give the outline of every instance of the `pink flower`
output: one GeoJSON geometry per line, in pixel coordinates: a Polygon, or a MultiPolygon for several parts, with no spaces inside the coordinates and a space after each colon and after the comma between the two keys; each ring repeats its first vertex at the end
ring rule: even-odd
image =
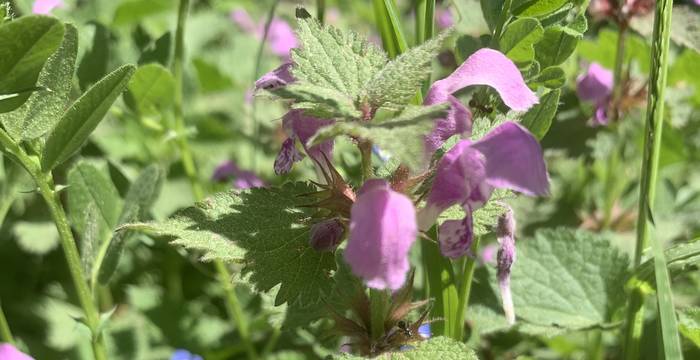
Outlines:
{"type": "Polygon", "coordinates": [[[321,127],[333,124],[334,120],[316,118],[311,116],[305,115],[302,110],[290,110],[283,118],[283,126],[289,134],[288,138],[284,143],[275,161],[275,172],[278,174],[288,173],[295,162],[300,161],[303,157],[296,149],[295,140],[298,139],[309,156],[320,164],[325,164],[325,158],[331,159],[334,144],[332,140],[329,140],[317,145],[309,147],[306,144],[316,133],[321,127]]]}
{"type": "Polygon", "coordinates": [[[344,255],[345,259],[352,269],[353,273],[365,280],[367,286],[378,289],[386,289],[397,290],[403,285],[409,268],[408,253],[418,234],[415,211],[412,201],[404,195],[393,191],[385,180],[372,179],[365,182],[358,194],[357,200],[351,208],[350,235],[344,255]]]}
{"type": "Polygon", "coordinates": [[[506,212],[499,218],[496,233],[500,247],[497,256],[497,274],[502,301],[502,304],[508,323],[515,324],[515,315],[510,286],[510,279],[511,269],[516,259],[515,236],[515,232],[516,222],[511,208],[507,207],[506,212]]]}
{"type": "Polygon", "coordinates": [[[64,4],[62,0],[35,0],[33,4],[32,11],[35,14],[45,14],[43,15],[49,14],[54,8],[63,6],[64,4]]]}
{"type": "Polygon", "coordinates": [[[437,10],[436,17],[436,23],[439,29],[445,29],[450,27],[454,25],[454,19],[452,13],[449,8],[441,8],[437,10]]]}
{"type": "Polygon", "coordinates": [[[334,251],[343,239],[345,229],[341,221],[335,218],[331,218],[317,223],[312,226],[310,232],[310,245],[316,250],[320,252],[330,252],[334,251]]]}
{"type": "MultiPolygon", "coordinates": [[[[298,42],[293,30],[286,21],[276,17],[271,20],[268,31],[267,38],[272,53],[286,60],[289,59],[290,50],[298,46],[298,42]]],[[[239,26],[244,31],[252,35],[261,41],[265,35],[265,19],[262,19],[257,25],[244,9],[236,9],[230,13],[231,20],[239,26]]]]}
{"type": "Polygon", "coordinates": [[[292,76],[290,71],[293,63],[288,62],[283,64],[277,68],[265,74],[259,79],[255,83],[255,91],[263,89],[270,91],[277,89],[286,85],[294,82],[295,80],[292,76]]]}
{"type": "Polygon", "coordinates": [[[452,94],[465,87],[475,85],[486,85],[495,89],[507,106],[517,111],[524,111],[538,102],[537,96],[527,87],[521,74],[513,62],[501,53],[495,50],[485,48],[474,53],[449,76],[433,83],[424,101],[424,105],[431,105],[450,102],[450,109],[446,118],[437,120],[433,131],[426,138],[426,152],[430,157],[450,137],[457,134],[467,135],[471,130],[471,112],[456,98],[452,94]]]}
{"type": "Polygon", "coordinates": [[[595,62],[590,64],[587,73],[580,75],[577,79],[577,92],[580,99],[594,104],[596,109],[593,121],[595,125],[608,125],[607,109],[611,99],[613,84],[613,73],[595,62]]]}
{"type": "Polygon", "coordinates": [[[446,153],[438,164],[434,181],[425,208],[421,210],[418,218],[421,229],[428,229],[437,219],[440,213],[454,205],[461,205],[467,214],[463,220],[451,220],[441,224],[439,240],[441,251],[447,257],[455,258],[465,255],[468,251],[472,241],[472,211],[486,203],[495,187],[514,190],[531,196],[548,194],[549,182],[541,148],[537,141],[528,130],[516,123],[508,121],[494,129],[479,141],[462,140],[446,153]]]}
{"type": "Polygon", "coordinates": [[[35,360],[28,355],[23,353],[17,349],[13,345],[6,343],[2,343],[0,346],[0,360],[35,360]]]}

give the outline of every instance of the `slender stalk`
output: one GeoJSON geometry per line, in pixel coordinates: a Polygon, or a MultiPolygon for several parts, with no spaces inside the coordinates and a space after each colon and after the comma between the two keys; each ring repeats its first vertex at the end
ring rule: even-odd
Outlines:
{"type": "Polygon", "coordinates": [[[426,39],[426,20],[427,4],[428,0],[415,0],[415,40],[416,44],[422,44],[426,39]]]}
{"type": "Polygon", "coordinates": [[[438,231],[437,226],[433,226],[430,230],[425,233],[433,240],[421,240],[421,255],[428,285],[429,296],[435,301],[431,313],[431,317],[444,320],[431,324],[431,331],[437,336],[444,336],[453,337],[455,326],[453,322],[456,318],[457,308],[459,302],[455,276],[452,264],[450,260],[441,254],[437,243],[438,237],[438,231]]]}
{"type": "Polygon", "coordinates": [[[497,26],[494,32],[493,38],[491,40],[491,45],[495,47],[498,43],[501,36],[504,28],[508,21],[510,17],[510,11],[512,4],[512,0],[505,0],[499,19],[497,26]]]}
{"type": "Polygon", "coordinates": [[[14,339],[12,334],[0,302],[0,341],[14,345],[15,345],[14,339]]]}
{"type": "Polygon", "coordinates": [[[92,333],[92,347],[96,360],[107,360],[106,349],[102,335],[98,333],[99,313],[96,306],[86,277],[83,271],[81,260],[67,217],[56,192],[54,188],[52,175],[48,173],[43,173],[37,159],[28,155],[23,148],[14,142],[4,130],[0,129],[0,143],[5,149],[32,177],[36,183],[39,191],[46,203],[59,234],[59,238],[74,286],[86,320],[86,324],[92,333]]]}
{"type": "Polygon", "coordinates": [[[618,37],[617,44],[613,77],[614,81],[613,86],[612,98],[610,110],[610,117],[612,122],[618,121],[619,115],[619,108],[623,93],[623,79],[625,56],[625,49],[628,25],[626,20],[621,20],[618,25],[618,37]]]}
{"type": "MultiPolygon", "coordinates": [[[[667,77],[668,59],[672,5],[672,0],[657,0],[656,5],[652,49],[647,112],[644,136],[644,150],[641,174],[641,179],[638,212],[637,233],[634,261],[634,267],[640,266],[642,260],[642,256],[648,245],[649,239],[649,224],[655,197],[662,137],[664,105],[664,93],[667,77]]],[[[624,350],[626,359],[639,359],[640,343],[643,325],[643,311],[644,295],[641,291],[637,291],[632,294],[628,307],[624,350]]]]}
{"type": "Polygon", "coordinates": [[[392,34],[390,19],[385,7],[383,0],[373,0],[373,5],[376,24],[382,39],[382,43],[390,58],[394,58],[398,55],[397,44],[395,44],[392,34]]]}
{"type": "Polygon", "coordinates": [[[317,18],[320,23],[323,24],[325,19],[326,1],[324,0],[317,0],[317,18]]]}
{"type": "Polygon", "coordinates": [[[373,289],[370,289],[370,314],[371,330],[370,328],[371,338],[376,341],[385,334],[384,324],[388,302],[388,295],[385,291],[373,289]]]}
{"type": "MultiPolygon", "coordinates": [[[[185,55],[184,46],[184,37],[189,7],[189,0],[180,0],[178,14],[173,65],[173,72],[175,80],[175,100],[174,104],[175,126],[178,133],[178,143],[181,154],[183,166],[191,184],[193,194],[198,201],[203,199],[205,194],[198,176],[194,160],[185,131],[185,124],[183,106],[183,67],[185,55]]],[[[236,325],[242,341],[245,345],[249,359],[258,359],[253,345],[250,340],[248,325],[241,310],[231,279],[231,275],[222,261],[216,259],[215,264],[218,279],[225,292],[225,302],[228,314],[236,325]]]]}
{"type": "Polygon", "coordinates": [[[360,150],[361,156],[361,168],[362,180],[363,182],[369,179],[373,176],[372,161],[372,145],[370,141],[364,140],[360,140],[358,146],[360,150]]]}
{"type": "Polygon", "coordinates": [[[434,36],[435,28],[435,23],[434,19],[435,15],[435,0],[428,0],[425,12],[425,34],[424,41],[429,39],[434,36]]]}
{"type": "MultiPolygon", "coordinates": [[[[464,324],[466,316],[466,312],[468,305],[470,296],[470,292],[473,281],[473,277],[476,265],[476,257],[468,257],[460,279],[458,293],[458,305],[456,317],[454,322],[455,326],[454,333],[454,338],[459,341],[463,340],[464,332],[464,324]]],[[[478,251],[480,238],[476,237],[472,246],[472,253],[476,254],[478,251]]]]}

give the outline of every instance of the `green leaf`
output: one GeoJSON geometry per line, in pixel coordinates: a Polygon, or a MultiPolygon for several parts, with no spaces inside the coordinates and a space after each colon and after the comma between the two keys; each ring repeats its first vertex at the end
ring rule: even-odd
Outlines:
{"type": "Polygon", "coordinates": [[[100,226],[99,212],[94,203],[89,203],[85,210],[83,222],[84,226],[84,229],[80,235],[80,255],[83,268],[85,274],[91,274],[100,246],[104,239],[104,238],[101,234],[102,229],[100,226]]]}
{"type": "Polygon", "coordinates": [[[539,86],[543,86],[550,89],[558,89],[564,86],[566,81],[566,75],[564,71],[561,67],[554,66],[543,69],[537,76],[528,82],[529,87],[536,89],[539,86]]]}
{"type": "Polygon", "coordinates": [[[92,163],[85,161],[79,161],[68,171],[67,182],[68,215],[77,233],[82,234],[86,231],[86,211],[96,211],[101,240],[116,227],[121,201],[117,190],[106,172],[99,169],[92,163]]]}
{"type": "Polygon", "coordinates": [[[171,50],[172,36],[170,32],[166,32],[153,43],[147,46],[140,55],[138,62],[139,65],[150,63],[158,63],[167,67],[169,63],[171,50]]]}
{"type": "Polygon", "coordinates": [[[461,63],[478,50],[484,46],[479,38],[473,36],[467,35],[462,35],[457,39],[456,44],[456,53],[458,57],[458,62],[461,63]]]}
{"type": "Polygon", "coordinates": [[[669,71],[669,84],[678,84],[682,86],[688,86],[694,89],[691,93],[695,103],[700,104],[700,91],[696,91],[700,89],[700,67],[696,65],[700,64],[700,53],[689,49],[687,49],[681,53],[673,64],[669,71]]]}
{"type": "Polygon", "coordinates": [[[585,231],[559,228],[537,231],[534,238],[518,241],[518,258],[513,267],[511,282],[512,295],[517,316],[529,323],[544,326],[553,326],[565,329],[581,329],[608,324],[613,320],[613,315],[622,308],[625,301],[624,285],[627,278],[629,261],[626,255],[613,248],[607,239],[585,231]]]}
{"type": "Polygon", "coordinates": [[[480,0],[480,3],[484,19],[488,25],[490,31],[493,32],[497,27],[500,21],[500,17],[504,4],[505,0],[480,0]]]}
{"type": "Polygon", "coordinates": [[[109,29],[103,24],[96,22],[90,22],[95,27],[92,45],[90,49],[86,51],[81,60],[78,67],[77,74],[79,81],[80,88],[84,91],[101,79],[107,73],[110,56],[110,44],[112,36],[109,29]]]}
{"type": "MultiPolygon", "coordinates": [[[[436,359],[449,360],[453,359],[468,360],[477,360],[478,358],[475,352],[462,342],[447,337],[439,336],[412,345],[416,348],[404,351],[385,353],[372,359],[391,360],[415,360],[436,359]]],[[[347,354],[335,358],[348,360],[365,359],[365,358],[347,354]]]]}
{"type": "MultiPolygon", "coordinates": [[[[697,239],[690,242],[677,244],[665,250],[664,254],[668,268],[672,275],[676,275],[685,272],[692,271],[700,262],[700,240],[697,239]]],[[[653,259],[649,259],[640,265],[635,271],[635,276],[639,279],[653,284],[655,280],[653,259]]]]}
{"type": "Polygon", "coordinates": [[[58,246],[59,239],[57,230],[53,222],[48,221],[44,222],[33,222],[21,221],[14,224],[13,232],[20,248],[29,253],[35,255],[45,255],[58,246]]]}
{"type": "Polygon", "coordinates": [[[66,24],[63,42],[56,52],[49,58],[40,73],[37,82],[38,87],[47,89],[47,91],[40,91],[32,93],[26,102],[14,111],[0,115],[0,120],[12,137],[19,140],[29,140],[40,136],[53,127],[63,113],[68,102],[73,82],[78,45],[78,37],[77,30],[72,24],[66,24]]]}
{"type": "Polygon", "coordinates": [[[176,2],[172,0],[150,0],[146,1],[140,0],[126,0],[120,2],[114,13],[113,26],[122,26],[137,23],[146,17],[169,11],[170,10],[175,10],[176,6],[176,2]]]}
{"type": "Polygon", "coordinates": [[[535,45],[536,58],[540,65],[544,68],[561,64],[574,52],[580,38],[580,34],[565,27],[559,26],[552,26],[545,30],[543,39],[535,45]]]}
{"type": "Polygon", "coordinates": [[[222,72],[216,65],[212,64],[201,58],[196,58],[192,60],[197,72],[198,81],[200,88],[203,93],[208,93],[224,91],[233,87],[233,80],[227,75],[222,72]]]}
{"type": "Polygon", "coordinates": [[[441,254],[437,243],[438,235],[437,226],[433,226],[430,230],[428,234],[435,241],[421,241],[421,255],[424,262],[423,266],[432,270],[425,274],[431,298],[434,302],[431,312],[431,318],[442,318],[445,320],[437,323],[431,324],[431,332],[437,335],[452,336],[456,328],[454,322],[457,317],[459,298],[455,273],[451,261],[441,254]]]}
{"type": "Polygon", "coordinates": [[[45,62],[61,43],[64,32],[64,26],[56,19],[51,17],[31,15],[20,18],[16,20],[4,23],[0,27],[0,95],[21,93],[22,95],[0,100],[0,113],[12,111],[22,105],[29,97],[31,93],[25,93],[26,90],[34,87],[45,62]]]}
{"type": "Polygon", "coordinates": [[[244,262],[243,274],[250,274],[250,281],[260,291],[268,291],[280,285],[275,301],[275,305],[298,302],[302,305],[317,303],[320,297],[329,292],[332,286],[329,272],[335,269],[335,261],[332,253],[318,253],[309,246],[309,228],[306,224],[313,211],[300,205],[309,204],[300,196],[315,191],[314,187],[305,183],[288,183],[279,188],[264,188],[218,193],[194,206],[180,211],[164,222],[157,223],[133,224],[125,227],[157,235],[175,238],[172,243],[192,250],[204,252],[203,260],[221,259],[226,262],[244,262]]]}
{"type": "Polygon", "coordinates": [[[56,125],[48,137],[42,155],[41,162],[43,170],[48,171],[66,160],[81,147],[105,115],[111,106],[125,88],[135,69],[134,65],[124,65],[108,75],[97,83],[79,98],[66,112],[56,125]]]}
{"type": "Polygon", "coordinates": [[[682,335],[693,343],[695,346],[700,347],[700,308],[696,307],[679,310],[679,330],[682,335]]]}
{"type": "Polygon", "coordinates": [[[672,359],[682,359],[682,353],[678,328],[678,324],[673,303],[673,293],[671,287],[671,282],[661,239],[657,236],[653,236],[650,240],[651,244],[654,264],[654,269],[656,284],[656,292],[658,315],[660,320],[663,349],[665,358],[672,359]]]}
{"type": "Polygon", "coordinates": [[[388,121],[367,123],[353,122],[337,122],[332,125],[321,128],[308,142],[311,146],[340,135],[346,135],[371,141],[385,151],[389,153],[411,169],[419,169],[425,159],[424,148],[424,140],[423,136],[431,131],[434,125],[434,119],[445,116],[448,107],[444,104],[429,106],[417,106],[409,105],[396,117],[388,121]]]}
{"type": "Polygon", "coordinates": [[[511,7],[513,14],[519,16],[536,16],[536,17],[548,15],[560,9],[566,4],[570,2],[570,0],[514,0],[511,7]]]}
{"type": "Polygon", "coordinates": [[[561,91],[557,89],[550,92],[540,98],[539,103],[532,108],[522,117],[521,122],[533,135],[539,139],[542,139],[548,131],[558,108],[560,95],[561,91]]]}
{"type": "Polygon", "coordinates": [[[308,115],[326,118],[343,118],[347,119],[360,118],[362,114],[355,107],[353,100],[343,93],[330,88],[318,86],[307,83],[294,83],[289,85],[281,87],[273,91],[277,95],[283,98],[295,100],[294,108],[299,109],[305,109],[308,115]]]}
{"type": "Polygon", "coordinates": [[[510,23],[504,30],[499,41],[500,50],[510,59],[519,64],[526,64],[534,60],[535,54],[534,45],[542,39],[544,34],[544,30],[537,19],[533,18],[520,18],[510,23]]]}
{"type": "Polygon", "coordinates": [[[138,68],[131,79],[128,86],[128,94],[131,101],[135,102],[137,111],[142,114],[148,116],[158,115],[172,105],[174,97],[175,80],[169,70],[158,64],[147,64],[138,68]]]}
{"type": "MultiPolygon", "coordinates": [[[[124,201],[124,205],[119,216],[118,224],[121,225],[142,220],[146,217],[159,195],[165,178],[165,171],[156,163],[145,168],[131,185],[127,193],[124,201]]],[[[120,230],[114,235],[110,241],[102,246],[95,265],[95,270],[98,275],[97,280],[102,284],[107,284],[116,269],[126,241],[132,233],[128,230],[120,230]]]]}
{"type": "Polygon", "coordinates": [[[437,55],[443,43],[449,32],[444,32],[436,37],[402,54],[387,64],[365,84],[366,99],[374,109],[384,106],[400,109],[414,98],[422,83],[430,75],[432,61],[437,55]]]}
{"type": "Polygon", "coordinates": [[[292,74],[299,82],[308,83],[316,86],[334,90],[352,99],[357,97],[366,81],[371,78],[383,67],[387,60],[385,54],[374,45],[369,43],[354,32],[343,32],[331,26],[322,26],[314,19],[299,19],[297,33],[301,47],[292,50],[292,60],[295,65],[292,70],[292,74]]]}

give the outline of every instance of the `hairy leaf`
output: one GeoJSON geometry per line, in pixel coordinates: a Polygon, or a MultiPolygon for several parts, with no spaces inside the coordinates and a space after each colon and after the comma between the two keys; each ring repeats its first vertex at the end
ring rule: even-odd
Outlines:
{"type": "Polygon", "coordinates": [[[444,32],[436,37],[402,54],[387,64],[367,82],[365,89],[367,101],[374,109],[384,106],[402,108],[415,96],[422,82],[426,80],[430,74],[432,61],[436,56],[449,32],[444,32]]]}
{"type": "Polygon", "coordinates": [[[297,32],[301,47],[292,50],[292,60],[295,65],[292,71],[294,77],[299,81],[334,90],[352,99],[358,96],[363,85],[368,79],[372,78],[387,61],[385,54],[374,45],[369,43],[355,32],[343,32],[331,26],[322,26],[314,19],[300,19],[297,32]]]}
{"type": "MultiPolygon", "coordinates": [[[[409,360],[439,359],[446,360],[477,360],[478,358],[474,351],[462,342],[446,337],[441,336],[413,344],[408,350],[395,352],[385,353],[373,359],[409,360]]],[[[343,359],[352,360],[365,358],[346,354],[336,358],[343,359]]]]}
{"type": "Polygon", "coordinates": [[[689,308],[678,310],[679,316],[679,330],[682,335],[689,340],[698,347],[700,347],[700,308],[696,307],[689,308]]]}
{"type": "Polygon", "coordinates": [[[535,45],[536,57],[542,68],[562,64],[575,50],[581,35],[578,33],[568,28],[560,26],[552,26],[545,30],[543,39],[535,45]]]}
{"type": "Polygon", "coordinates": [[[360,117],[361,113],[356,109],[352,99],[347,96],[343,93],[330,88],[318,86],[306,83],[296,83],[278,88],[273,92],[277,95],[283,98],[292,99],[296,101],[294,108],[307,110],[305,112],[309,115],[325,118],[344,118],[351,119],[360,117]]]}
{"type": "Polygon", "coordinates": [[[128,86],[128,97],[131,102],[135,103],[135,107],[142,115],[157,115],[166,109],[172,104],[174,97],[175,80],[169,70],[158,64],[147,64],[138,68],[131,79],[128,86]]]}
{"type": "Polygon", "coordinates": [[[30,94],[27,90],[34,87],[44,64],[52,53],[56,50],[61,43],[64,32],[64,26],[56,19],[51,17],[31,15],[20,18],[16,20],[4,23],[0,27],[0,95],[17,94],[20,95],[0,100],[0,113],[9,112],[20,106],[29,98],[30,94]]]}
{"type": "Polygon", "coordinates": [[[174,237],[173,244],[204,252],[203,260],[219,259],[230,262],[244,262],[244,274],[250,273],[250,280],[259,291],[268,291],[280,285],[275,301],[275,305],[286,303],[314,304],[331,289],[330,272],[336,268],[332,253],[319,253],[309,246],[309,228],[306,224],[312,214],[311,210],[300,206],[309,203],[299,196],[315,191],[314,187],[305,183],[288,183],[279,188],[259,188],[242,191],[219,193],[191,207],[178,212],[168,220],[158,223],[133,224],[127,227],[163,236],[174,237]]]}
{"type": "Polygon", "coordinates": [[[37,86],[44,90],[32,93],[26,103],[10,113],[0,114],[0,120],[12,137],[19,140],[33,139],[42,135],[53,127],[63,113],[68,103],[74,74],[78,47],[78,35],[77,30],[72,24],[66,24],[63,41],[58,49],[46,62],[38,77],[37,86]]]}
{"type": "Polygon", "coordinates": [[[49,135],[41,159],[42,168],[47,172],[66,160],[82,146],[127,85],[129,80],[135,69],[134,65],[124,65],[108,75],[97,83],[79,98],[66,112],[49,135]]]}
{"type": "Polygon", "coordinates": [[[550,89],[558,89],[564,86],[566,81],[566,75],[564,71],[561,67],[555,66],[553,67],[548,67],[542,70],[535,78],[528,82],[528,84],[531,88],[535,88],[539,86],[543,86],[550,89]]]}
{"type": "Polygon", "coordinates": [[[93,163],[86,161],[79,161],[69,170],[67,178],[68,187],[67,194],[69,217],[74,228],[80,235],[86,231],[86,212],[95,211],[97,216],[101,237],[112,231],[117,223],[121,201],[117,190],[106,172],[99,169],[93,163]]]}

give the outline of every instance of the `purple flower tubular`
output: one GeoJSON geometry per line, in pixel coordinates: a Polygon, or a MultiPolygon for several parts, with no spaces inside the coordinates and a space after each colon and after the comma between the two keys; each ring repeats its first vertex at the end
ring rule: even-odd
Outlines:
{"type": "Polygon", "coordinates": [[[512,266],[516,260],[515,233],[516,224],[511,207],[507,206],[506,212],[499,218],[496,233],[500,247],[497,256],[497,276],[502,300],[502,304],[506,318],[509,324],[515,324],[515,314],[510,287],[510,278],[512,266]]]}
{"type": "MultiPolygon", "coordinates": [[[[279,18],[274,17],[271,22],[268,30],[267,39],[271,52],[285,60],[289,60],[291,49],[298,47],[298,41],[294,32],[287,22],[279,18]]],[[[265,34],[265,20],[261,20],[257,25],[255,22],[245,10],[241,9],[236,9],[230,13],[231,20],[245,32],[253,36],[259,40],[262,40],[265,34]]]]}
{"type": "Polygon", "coordinates": [[[259,79],[255,83],[255,90],[257,91],[262,89],[271,91],[287,85],[293,83],[295,80],[291,74],[292,63],[287,62],[281,65],[277,68],[265,74],[259,79]]]}
{"type": "Polygon", "coordinates": [[[438,120],[434,129],[426,138],[426,152],[429,157],[450,137],[457,134],[468,135],[471,131],[471,113],[452,94],[466,87],[474,85],[486,85],[494,88],[507,106],[516,111],[524,111],[538,102],[538,98],[527,86],[520,72],[513,62],[500,52],[490,49],[481,49],[474,53],[449,76],[433,83],[424,100],[424,105],[431,105],[450,102],[450,110],[446,118],[438,120]]]}
{"type": "Polygon", "coordinates": [[[611,99],[613,84],[613,73],[596,63],[591,63],[586,73],[581,75],[577,79],[577,94],[581,100],[595,104],[595,112],[593,122],[596,125],[608,125],[607,109],[611,99]]]}
{"type": "Polygon", "coordinates": [[[418,234],[415,211],[411,200],[404,195],[393,191],[385,180],[372,179],[365,182],[358,194],[357,200],[351,208],[350,235],[344,255],[354,274],[362,278],[370,288],[398,290],[404,284],[409,268],[408,253],[418,234]]]}

